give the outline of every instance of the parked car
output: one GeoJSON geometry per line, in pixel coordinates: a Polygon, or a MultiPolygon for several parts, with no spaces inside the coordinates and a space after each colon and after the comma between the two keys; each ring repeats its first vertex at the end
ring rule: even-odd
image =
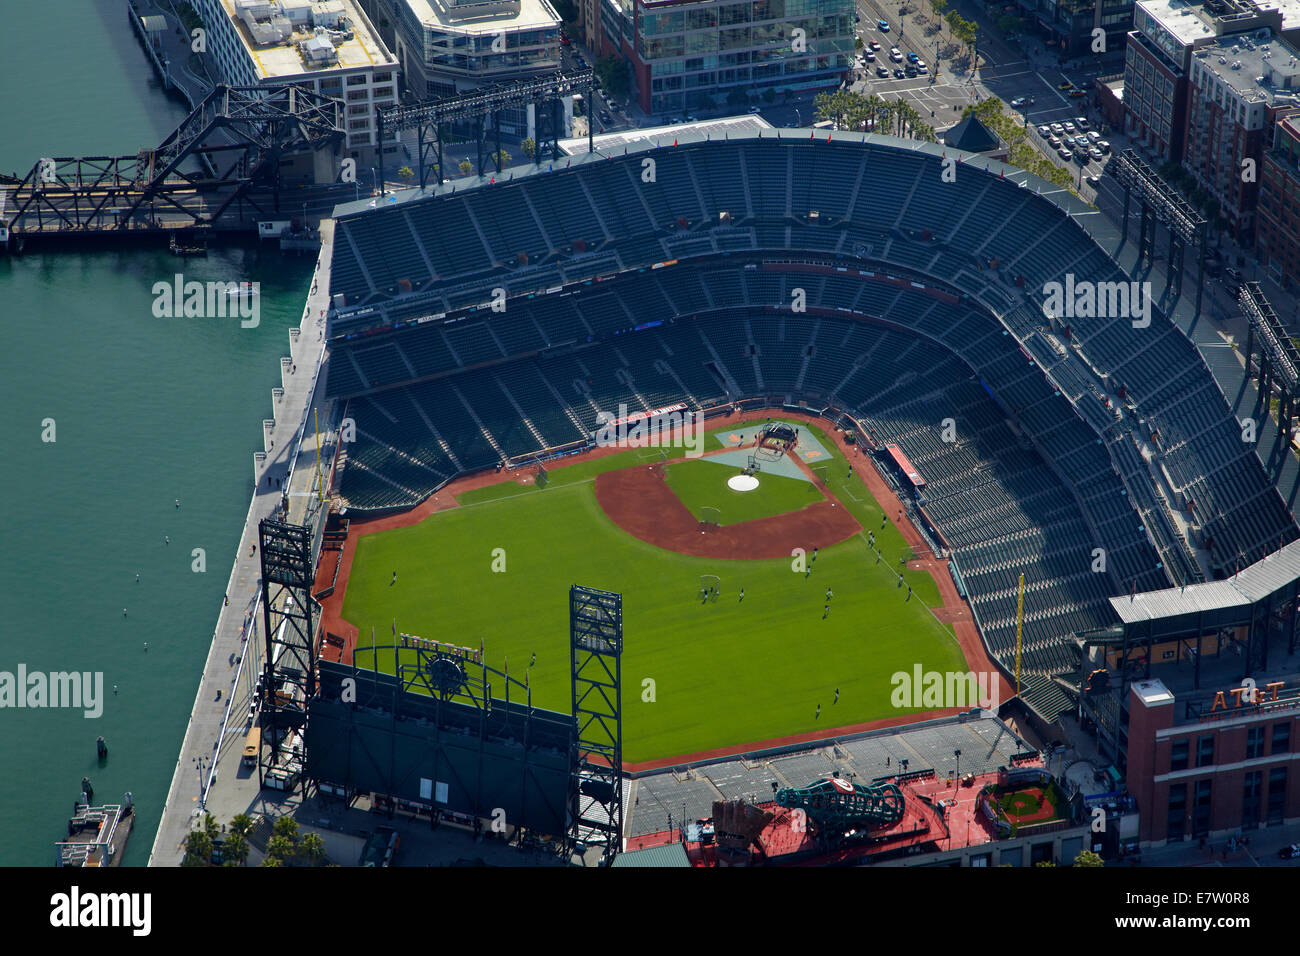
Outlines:
{"type": "Polygon", "coordinates": [[[1111,145],[1108,141],[1100,140],[1096,144],[1097,148],[1101,150],[1104,154],[1108,154],[1111,150],[1111,145]]]}
{"type": "Polygon", "coordinates": [[[1279,857],[1283,859],[1294,859],[1300,856],[1300,843],[1293,843],[1280,849],[1278,853],[1279,857]]]}
{"type": "Polygon", "coordinates": [[[889,69],[882,66],[877,68],[877,76],[881,78],[889,78],[891,74],[889,69]]]}
{"type": "Polygon", "coordinates": [[[1063,126],[1059,123],[1051,123],[1049,127],[1052,133],[1058,136],[1062,135],[1064,132],[1063,126]]]}
{"type": "Polygon", "coordinates": [[[1069,121],[1065,121],[1062,125],[1065,132],[1073,136],[1076,132],[1076,128],[1073,122],[1069,121]]]}
{"type": "Polygon", "coordinates": [[[918,74],[917,70],[912,64],[908,64],[905,69],[905,75],[910,78],[915,78],[918,74]]]}
{"type": "Polygon", "coordinates": [[[1088,130],[1090,127],[1089,121],[1085,117],[1079,116],[1081,117],[1076,117],[1074,121],[1080,130],[1088,130]]]}
{"type": "Polygon", "coordinates": [[[1037,129],[1039,136],[1046,139],[1051,135],[1050,127],[1046,125],[1040,125],[1037,129]]]}
{"type": "Polygon", "coordinates": [[[895,51],[890,53],[890,57],[891,61],[895,63],[899,63],[903,62],[903,58],[900,52],[895,51]]]}
{"type": "Polygon", "coordinates": [[[1103,153],[1095,147],[1089,150],[1089,155],[1092,160],[1098,162],[1104,161],[1105,157],[1103,153]]]}
{"type": "Polygon", "coordinates": [[[1101,182],[1101,177],[1096,175],[1086,177],[1086,181],[1095,188],[1099,187],[1101,182]]]}
{"type": "Polygon", "coordinates": [[[1059,150],[1062,145],[1062,140],[1054,135],[1048,137],[1048,143],[1051,148],[1059,150]]]}
{"type": "Polygon", "coordinates": [[[918,55],[914,52],[910,51],[906,55],[906,57],[909,62],[916,63],[919,59],[918,55]]]}
{"type": "Polygon", "coordinates": [[[916,71],[921,74],[924,75],[928,74],[928,68],[926,64],[922,61],[915,64],[916,71]]]}
{"type": "Polygon", "coordinates": [[[757,106],[754,106],[749,108],[748,112],[753,115],[759,115],[761,112],[761,107],[757,106]]]}
{"type": "Polygon", "coordinates": [[[1072,90],[1074,87],[1073,81],[1065,80],[1060,84],[1058,85],[1058,89],[1062,91],[1067,91],[1072,90]]]}
{"type": "Polygon", "coordinates": [[[1095,130],[1090,130],[1086,135],[1091,143],[1095,145],[1097,143],[1101,141],[1101,134],[1095,130]]]}
{"type": "Polygon", "coordinates": [[[1067,95],[1072,98],[1081,98],[1087,95],[1086,91],[1081,89],[1076,88],[1069,91],[1067,95]]]}
{"type": "Polygon", "coordinates": [[[876,62],[876,58],[875,54],[871,52],[867,52],[864,56],[863,59],[865,63],[872,63],[876,62]]]}
{"type": "Polygon", "coordinates": [[[893,72],[894,77],[901,79],[906,77],[906,73],[901,68],[896,68],[893,72]]]}
{"type": "Polygon", "coordinates": [[[1063,146],[1058,149],[1058,154],[1063,160],[1068,161],[1072,158],[1073,154],[1069,149],[1063,146]]]}
{"type": "Polygon", "coordinates": [[[1019,108],[1034,105],[1035,100],[1031,97],[1017,97],[1011,101],[1010,105],[1014,108],[1019,108]]]}

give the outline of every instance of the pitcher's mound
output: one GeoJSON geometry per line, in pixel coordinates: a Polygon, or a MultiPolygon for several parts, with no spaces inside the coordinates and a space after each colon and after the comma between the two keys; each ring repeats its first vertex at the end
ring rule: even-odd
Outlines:
{"type": "Polygon", "coordinates": [[[754,490],[760,485],[758,479],[751,475],[741,474],[737,474],[728,479],[727,483],[729,488],[734,491],[741,492],[746,492],[754,490]]]}

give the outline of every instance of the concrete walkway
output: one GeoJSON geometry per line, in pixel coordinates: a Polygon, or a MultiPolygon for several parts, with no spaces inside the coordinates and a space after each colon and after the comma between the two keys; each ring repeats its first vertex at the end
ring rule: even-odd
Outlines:
{"type": "MultiPolygon", "coordinates": [[[[322,244],[311,293],[306,298],[300,326],[290,330],[290,353],[281,360],[282,394],[272,393],[274,423],[265,430],[265,457],[255,456],[256,483],[227,587],[228,602],[219,617],[150,858],[150,866],[178,866],[183,856],[183,843],[204,806],[225,824],[234,813],[247,811],[257,798],[257,776],[239,767],[252,690],[262,665],[261,611],[256,601],[259,591],[259,557],[251,551],[258,539],[258,522],[278,509],[287,484],[289,495],[289,521],[302,522],[313,499],[316,476],[312,399],[323,355],[323,311],[328,309],[329,272],[334,222],[326,219],[321,225],[322,244]],[[218,738],[229,707],[230,717],[224,740],[218,738]],[[295,467],[299,445],[303,451],[295,467]]],[[[326,408],[320,409],[321,429],[327,426],[326,408]]]]}

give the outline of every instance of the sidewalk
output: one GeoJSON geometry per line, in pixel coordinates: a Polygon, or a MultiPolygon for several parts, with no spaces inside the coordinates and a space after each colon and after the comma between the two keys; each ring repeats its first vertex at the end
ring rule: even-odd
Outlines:
{"type": "Polygon", "coordinates": [[[265,432],[266,458],[261,463],[227,587],[229,604],[221,608],[149,861],[149,866],[176,866],[182,861],[184,840],[205,807],[225,823],[236,813],[248,810],[257,794],[257,779],[239,772],[252,688],[261,669],[261,604],[252,604],[260,586],[260,557],[252,550],[258,541],[258,523],[278,510],[283,496],[289,495],[289,521],[303,522],[316,480],[314,460],[291,472],[300,440],[304,455],[314,452],[313,420],[308,406],[324,352],[322,311],[329,308],[329,275],[334,221],[321,222],[322,243],[314,282],[315,292],[307,295],[301,324],[290,331],[290,355],[281,361],[281,396],[272,395],[274,426],[265,432]],[[230,717],[224,740],[219,735],[228,708],[230,717]],[[217,773],[211,773],[213,761],[217,761],[217,773]],[[306,427],[298,434],[305,415],[306,427]]]}

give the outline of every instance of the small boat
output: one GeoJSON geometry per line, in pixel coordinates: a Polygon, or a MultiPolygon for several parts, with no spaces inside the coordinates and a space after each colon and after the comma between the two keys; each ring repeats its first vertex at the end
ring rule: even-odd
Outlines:
{"type": "Polygon", "coordinates": [[[260,291],[255,283],[247,282],[239,282],[236,288],[231,288],[226,290],[226,295],[230,297],[245,297],[243,296],[255,297],[260,295],[260,291]]]}
{"type": "Polygon", "coordinates": [[[207,252],[206,243],[202,242],[195,244],[182,244],[178,241],[176,236],[172,235],[170,239],[169,247],[171,254],[185,257],[198,256],[206,256],[207,252]]]}

